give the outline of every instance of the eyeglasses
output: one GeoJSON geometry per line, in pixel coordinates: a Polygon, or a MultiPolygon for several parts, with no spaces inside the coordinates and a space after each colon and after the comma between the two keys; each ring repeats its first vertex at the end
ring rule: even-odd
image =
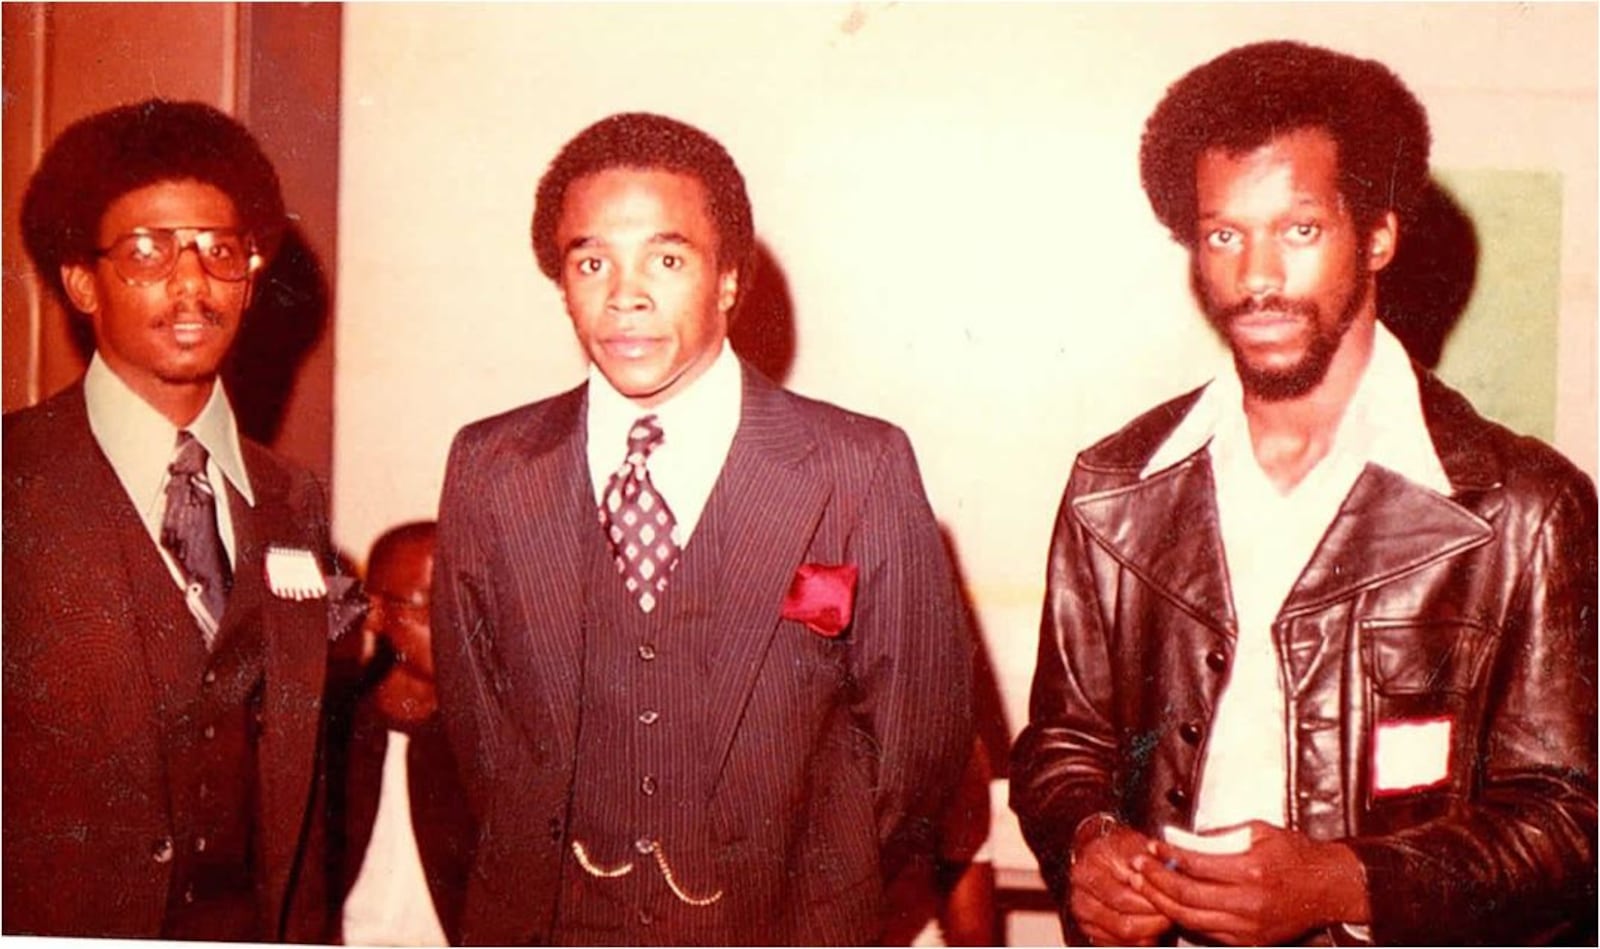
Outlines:
{"type": "Polygon", "coordinates": [[[119,237],[107,247],[96,249],[99,256],[110,261],[117,274],[128,284],[147,285],[162,281],[173,275],[182,252],[193,246],[203,270],[214,279],[232,282],[243,280],[261,265],[261,259],[255,252],[253,240],[246,232],[231,228],[181,228],[142,228],[119,237]]]}

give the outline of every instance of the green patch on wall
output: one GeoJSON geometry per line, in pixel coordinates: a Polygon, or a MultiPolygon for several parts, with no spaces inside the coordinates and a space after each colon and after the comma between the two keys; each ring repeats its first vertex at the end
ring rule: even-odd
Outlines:
{"type": "Polygon", "coordinates": [[[1479,249],[1477,272],[1465,310],[1445,340],[1437,371],[1441,378],[1467,395],[1479,412],[1518,432],[1553,442],[1555,428],[1560,297],[1561,177],[1554,173],[1520,171],[1476,170],[1435,172],[1435,177],[1470,221],[1479,249]]]}

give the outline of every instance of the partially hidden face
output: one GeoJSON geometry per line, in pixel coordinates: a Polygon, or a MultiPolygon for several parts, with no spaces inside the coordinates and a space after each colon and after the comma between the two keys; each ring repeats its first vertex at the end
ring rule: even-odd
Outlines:
{"type": "Polygon", "coordinates": [[[660,169],[614,168],[581,177],[568,186],[555,236],[564,254],[559,282],[578,337],[596,367],[618,391],[645,409],[659,404],[688,386],[713,363],[726,337],[729,313],[737,296],[738,271],[718,267],[719,240],[704,184],[691,175],[660,169]]]}
{"type": "Polygon", "coordinates": [[[1393,214],[1384,215],[1367,235],[1360,232],[1340,192],[1337,144],[1324,130],[1308,129],[1286,133],[1242,155],[1215,148],[1202,153],[1197,163],[1198,232],[1191,259],[1193,287],[1208,319],[1229,344],[1246,391],[1267,399],[1291,399],[1311,392],[1324,378],[1357,318],[1375,317],[1374,276],[1392,257],[1396,232],[1393,214]]]}
{"type": "Polygon", "coordinates": [[[387,639],[394,652],[396,662],[420,678],[431,680],[435,674],[431,648],[430,593],[434,561],[433,547],[431,542],[404,544],[385,560],[371,565],[365,585],[372,605],[366,619],[373,634],[387,639]]]}
{"type": "MultiPolygon", "coordinates": [[[[129,282],[104,255],[85,265],[63,265],[62,278],[75,307],[90,317],[100,358],[135,391],[153,403],[163,387],[210,385],[238,333],[250,293],[250,279],[224,280],[212,276],[201,266],[201,247],[191,244],[180,252],[170,276],[145,284],[129,282]]],[[[98,227],[97,248],[110,249],[119,239],[150,229],[237,229],[241,223],[231,198],[217,187],[192,180],[159,182],[122,195],[108,206],[98,227]]]]}

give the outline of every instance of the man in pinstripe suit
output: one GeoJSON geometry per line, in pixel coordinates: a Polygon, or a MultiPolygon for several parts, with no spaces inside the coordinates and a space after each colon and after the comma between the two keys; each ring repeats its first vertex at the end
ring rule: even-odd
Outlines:
{"type": "Polygon", "coordinates": [[[532,237],[541,269],[557,283],[593,367],[584,386],[465,428],[454,441],[441,504],[434,615],[439,693],[479,837],[461,930],[466,943],[870,943],[881,935],[883,879],[927,842],[936,813],[971,747],[969,643],[951,569],[906,436],[893,426],[783,391],[732,355],[724,340],[754,243],[744,180],[723,148],[699,130],[659,115],[620,114],[595,123],[566,145],[539,183],[532,237]]]}

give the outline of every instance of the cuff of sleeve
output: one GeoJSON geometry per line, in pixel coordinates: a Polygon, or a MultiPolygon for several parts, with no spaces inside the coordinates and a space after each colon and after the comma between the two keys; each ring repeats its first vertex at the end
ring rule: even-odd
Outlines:
{"type": "Polygon", "coordinates": [[[1088,841],[1105,837],[1120,823],[1116,815],[1106,811],[1099,811],[1085,817],[1076,825],[1070,838],[1069,867],[1076,863],[1078,852],[1088,841]],[[1092,837],[1085,838],[1086,831],[1092,833],[1092,837]]]}

